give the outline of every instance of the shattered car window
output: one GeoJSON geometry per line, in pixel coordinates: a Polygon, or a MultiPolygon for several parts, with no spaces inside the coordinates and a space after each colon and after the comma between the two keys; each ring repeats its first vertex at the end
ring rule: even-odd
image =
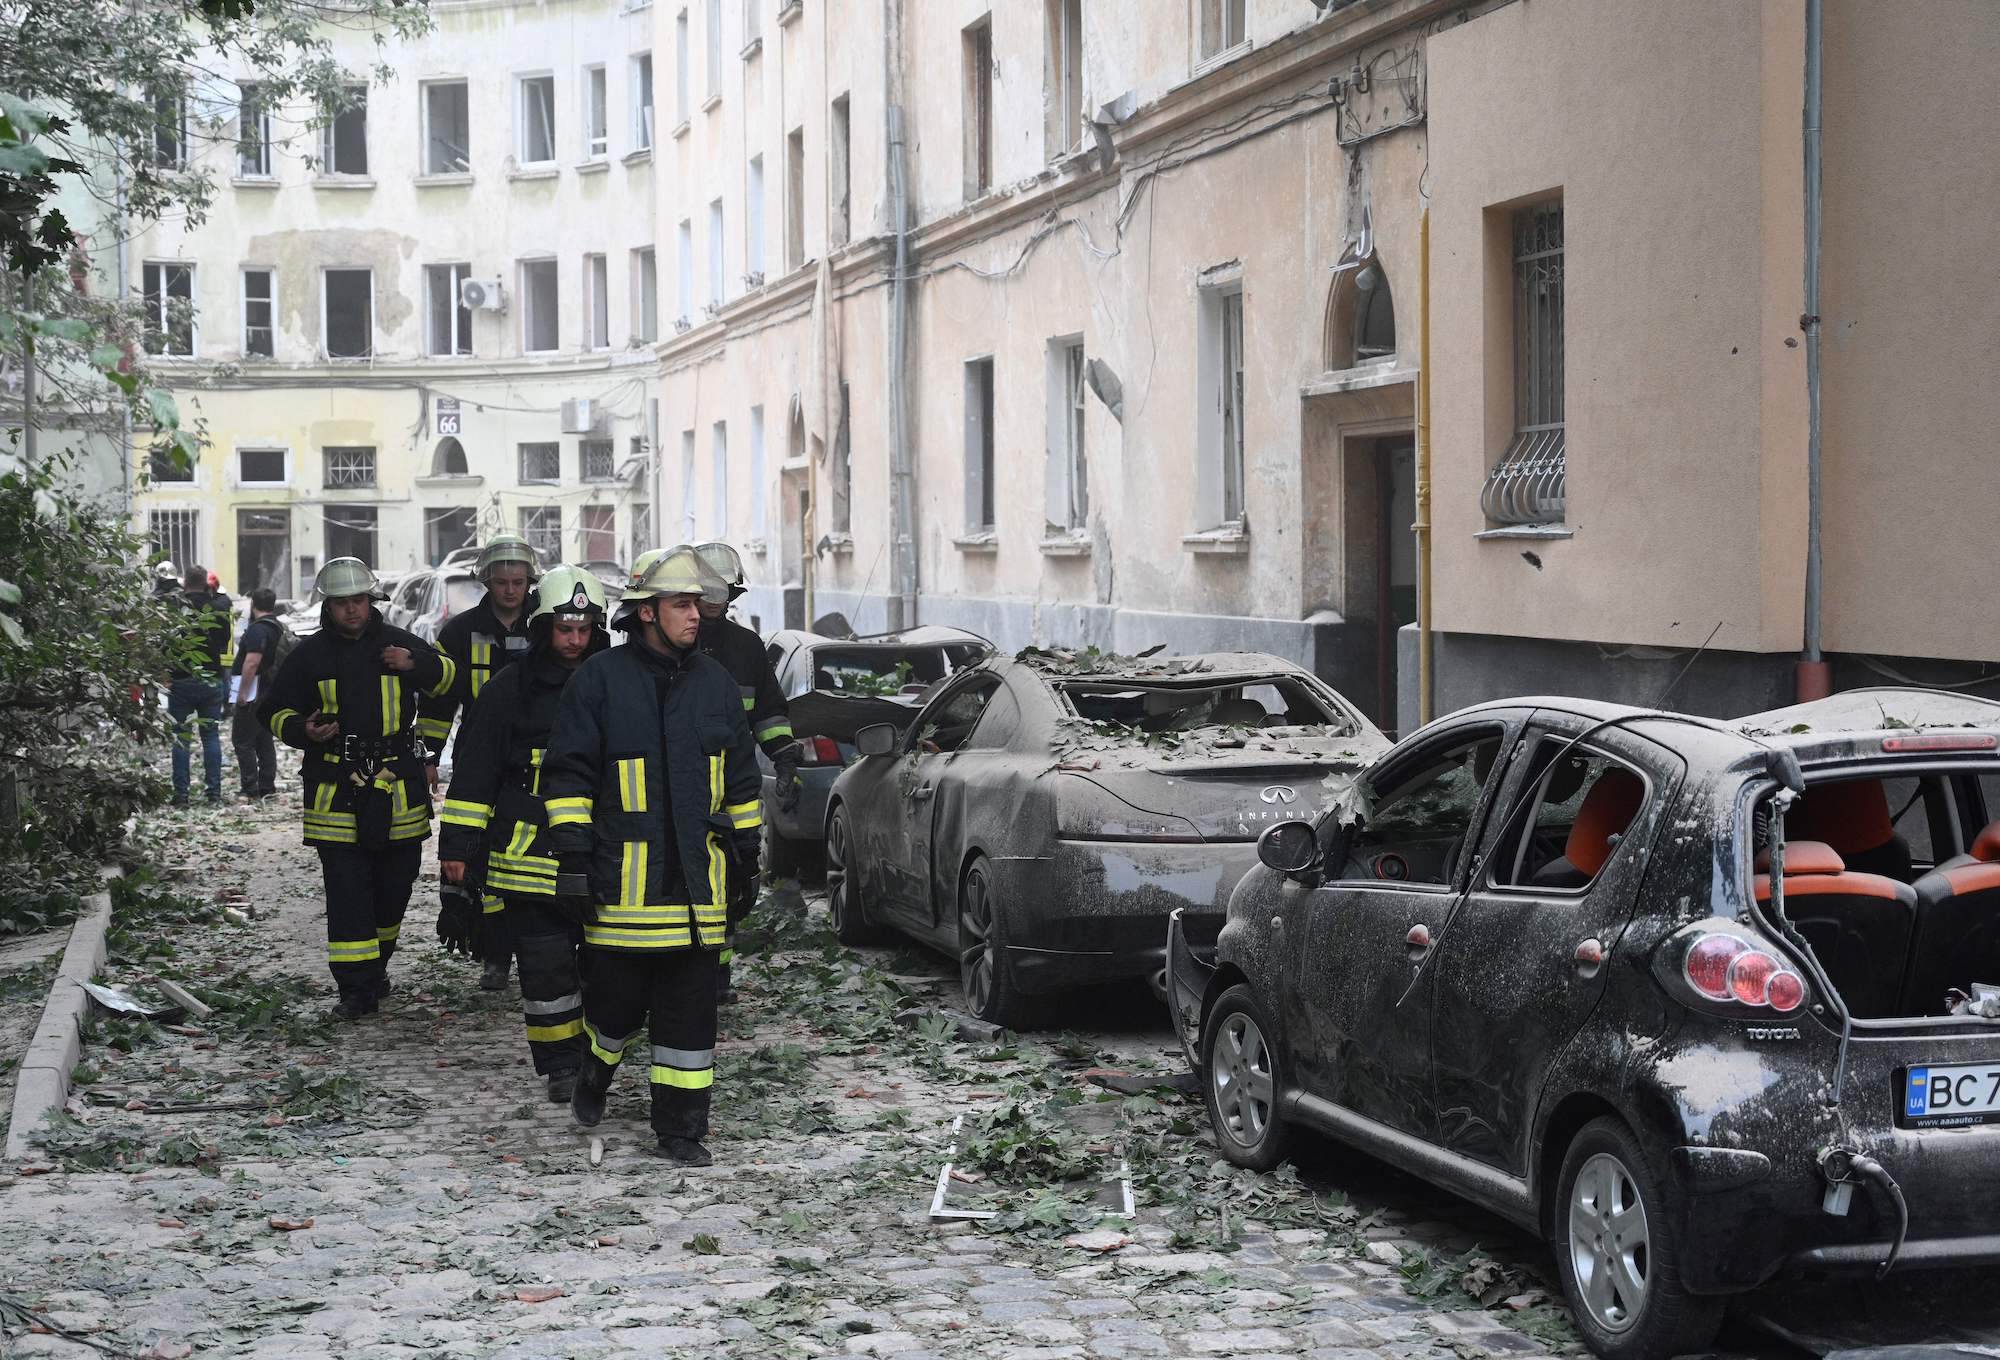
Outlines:
{"type": "Polygon", "coordinates": [[[1217,727],[1264,729],[1333,726],[1341,736],[1353,733],[1352,723],[1317,697],[1307,685],[1292,677],[1273,677],[1210,687],[1193,687],[1112,680],[1057,681],[1054,687],[1076,716],[1097,724],[1127,729],[1147,737],[1217,727]]]}
{"type": "Polygon", "coordinates": [[[946,648],[937,646],[904,648],[871,646],[867,647],[823,647],[812,651],[809,666],[801,666],[789,679],[787,698],[815,690],[836,694],[887,697],[919,694],[958,667],[946,648]]]}
{"type": "Polygon", "coordinates": [[[1449,749],[1390,788],[1378,792],[1359,827],[1350,836],[1339,878],[1440,885],[1451,882],[1469,838],[1471,823],[1500,751],[1502,734],[1495,731],[1449,749]]]}

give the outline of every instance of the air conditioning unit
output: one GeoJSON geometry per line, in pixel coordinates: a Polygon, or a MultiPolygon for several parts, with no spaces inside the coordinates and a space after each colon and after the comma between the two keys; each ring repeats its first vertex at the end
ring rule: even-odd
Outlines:
{"type": "Polygon", "coordinates": [[[586,434],[598,432],[603,424],[605,413],[600,400],[591,398],[564,399],[561,405],[561,432],[568,434],[586,434]]]}
{"type": "Polygon", "coordinates": [[[459,299],[461,307],[475,310],[504,311],[505,303],[502,281],[498,279],[465,279],[460,282],[459,299]]]}

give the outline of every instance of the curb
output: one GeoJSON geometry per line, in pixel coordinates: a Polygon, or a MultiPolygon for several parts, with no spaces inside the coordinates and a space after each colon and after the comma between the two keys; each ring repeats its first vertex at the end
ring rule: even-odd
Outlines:
{"type": "Polygon", "coordinates": [[[108,887],[87,899],[85,910],[75,922],[56,977],[52,981],[35,1033],[18,1071],[11,1120],[3,1154],[8,1161],[32,1156],[35,1134],[48,1112],[62,1107],[70,1091],[70,1075],[81,1054],[81,1025],[90,1001],[80,984],[93,976],[106,957],[106,937],[111,915],[111,901],[108,887]]]}

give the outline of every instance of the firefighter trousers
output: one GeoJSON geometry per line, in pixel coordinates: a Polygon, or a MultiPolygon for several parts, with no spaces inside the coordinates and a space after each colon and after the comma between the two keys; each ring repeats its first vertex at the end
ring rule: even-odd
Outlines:
{"type": "Polygon", "coordinates": [[[755,905],[757,894],[757,875],[753,872],[745,872],[732,863],[727,878],[727,907],[725,944],[719,956],[720,963],[717,986],[719,995],[727,993],[732,985],[733,965],[739,954],[738,935],[740,924],[755,905]]]}
{"type": "Polygon", "coordinates": [[[589,1051],[579,1077],[592,1091],[607,1091],[623,1059],[647,1054],[651,1097],[651,1125],[657,1135],[700,1139],[706,1135],[713,1077],[713,1054],[717,1025],[717,951],[687,947],[663,950],[613,950],[584,946],[584,1025],[589,1051]]]}
{"type": "Polygon", "coordinates": [[[581,924],[559,910],[556,897],[541,895],[507,893],[504,917],[486,916],[485,928],[502,918],[509,923],[520,962],[520,986],[527,1038],[535,1069],[539,1075],[577,1071],[587,1050],[583,1035],[584,999],[579,968],[579,953],[582,937],[581,924]]]}
{"type": "Polygon", "coordinates": [[[516,956],[520,924],[512,905],[526,895],[503,895],[486,892],[481,897],[482,918],[477,948],[482,963],[506,968],[516,956]]]}
{"type": "Polygon", "coordinates": [[[408,840],[373,848],[354,845],[319,845],[327,909],[327,948],[330,971],[341,994],[371,994],[386,974],[388,961],[393,955],[421,859],[422,841],[408,840]]]}

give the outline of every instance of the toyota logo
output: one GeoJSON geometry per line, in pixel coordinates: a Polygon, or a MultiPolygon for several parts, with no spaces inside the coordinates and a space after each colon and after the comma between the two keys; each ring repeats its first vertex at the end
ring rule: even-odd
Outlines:
{"type": "Polygon", "coordinates": [[[1295,801],[1297,796],[1295,789],[1289,786],[1275,785],[1264,788],[1260,794],[1260,800],[1267,804],[1289,804],[1295,801]]]}

